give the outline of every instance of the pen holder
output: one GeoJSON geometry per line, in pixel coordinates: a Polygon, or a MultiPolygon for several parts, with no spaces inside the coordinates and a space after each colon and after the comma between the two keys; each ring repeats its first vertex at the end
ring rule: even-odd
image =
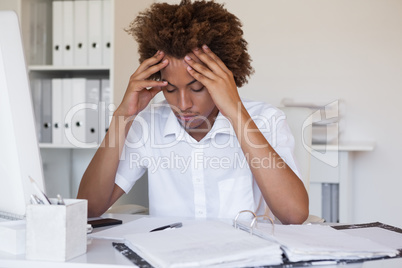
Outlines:
{"type": "Polygon", "coordinates": [[[51,199],[52,205],[28,205],[26,215],[26,258],[33,260],[65,261],[85,253],[87,249],[87,200],[69,199],[65,199],[65,205],[55,205],[58,200],[51,199]]]}

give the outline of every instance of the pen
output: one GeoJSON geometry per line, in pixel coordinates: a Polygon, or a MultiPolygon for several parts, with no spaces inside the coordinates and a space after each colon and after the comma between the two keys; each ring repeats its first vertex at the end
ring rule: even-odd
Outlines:
{"type": "Polygon", "coordinates": [[[175,223],[159,227],[152,230],[149,232],[159,231],[170,228],[178,228],[182,227],[182,223],[180,222],[176,223],[175,223]]]}

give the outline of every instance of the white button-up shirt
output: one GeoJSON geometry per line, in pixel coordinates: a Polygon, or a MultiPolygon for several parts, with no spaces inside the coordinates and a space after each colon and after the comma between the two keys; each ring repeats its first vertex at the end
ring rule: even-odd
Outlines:
{"type": "MultiPolygon", "coordinates": [[[[241,210],[251,210],[260,214],[264,212],[265,206],[262,195],[252,175],[246,157],[241,149],[231,124],[220,112],[211,129],[203,139],[198,142],[189,135],[179,123],[168,105],[165,101],[158,104],[152,104],[136,117],[128,134],[117,172],[115,182],[120,187],[127,193],[148,168],[149,202],[149,210],[151,215],[158,216],[164,216],[226,218],[233,218],[241,210]]],[[[287,164],[299,175],[293,155],[294,139],[286,122],[284,113],[271,105],[259,102],[243,101],[244,105],[266,139],[287,164]]],[[[272,158],[268,156],[265,160],[251,159],[266,168],[270,168],[278,163],[272,163],[272,158]]]]}

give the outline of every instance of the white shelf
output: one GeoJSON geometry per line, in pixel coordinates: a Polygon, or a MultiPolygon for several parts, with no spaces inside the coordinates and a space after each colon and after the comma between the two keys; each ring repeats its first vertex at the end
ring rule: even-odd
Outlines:
{"type": "Polygon", "coordinates": [[[43,143],[39,143],[39,147],[41,148],[48,149],[97,149],[99,146],[99,144],[93,145],[88,145],[80,147],[69,145],[59,144],[43,143]]]}
{"type": "Polygon", "coordinates": [[[32,65],[28,67],[29,71],[46,71],[44,72],[51,71],[109,71],[111,67],[105,66],[63,66],[45,65],[32,65]]]}

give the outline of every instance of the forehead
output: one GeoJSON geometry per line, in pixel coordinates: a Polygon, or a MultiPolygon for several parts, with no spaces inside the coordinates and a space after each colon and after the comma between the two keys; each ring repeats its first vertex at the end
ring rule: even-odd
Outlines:
{"type": "MultiPolygon", "coordinates": [[[[187,69],[188,65],[184,60],[185,59],[180,59],[167,55],[163,59],[168,59],[169,63],[165,68],[160,71],[162,80],[165,80],[174,85],[178,86],[185,85],[194,80],[194,78],[188,73],[187,69]]],[[[198,58],[197,58],[193,55],[189,54],[195,61],[200,62],[198,58]]]]}

